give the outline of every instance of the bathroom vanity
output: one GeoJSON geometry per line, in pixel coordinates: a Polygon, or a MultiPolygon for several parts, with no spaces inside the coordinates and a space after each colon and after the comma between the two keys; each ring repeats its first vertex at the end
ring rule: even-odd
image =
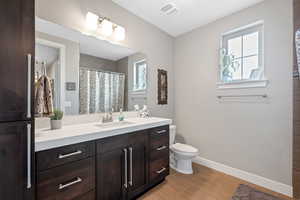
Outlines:
{"type": "Polygon", "coordinates": [[[63,199],[86,200],[108,200],[133,199],[164,180],[169,173],[169,124],[171,124],[171,120],[158,118],[132,118],[122,122],[116,122],[104,124],[100,123],[93,123],[65,126],[59,130],[55,130],[43,129],[36,131],[36,150],[37,200],[63,199]]]}

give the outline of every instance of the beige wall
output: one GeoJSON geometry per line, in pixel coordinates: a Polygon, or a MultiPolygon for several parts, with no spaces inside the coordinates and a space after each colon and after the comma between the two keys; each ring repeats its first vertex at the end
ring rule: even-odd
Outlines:
{"type": "Polygon", "coordinates": [[[36,13],[38,17],[59,24],[81,31],[85,31],[85,16],[88,11],[94,12],[105,16],[109,18],[113,21],[125,27],[127,32],[126,35],[126,39],[123,44],[139,52],[142,52],[146,54],[148,59],[149,73],[149,86],[148,99],[150,99],[148,104],[152,114],[156,116],[169,117],[173,117],[173,72],[172,68],[173,62],[173,43],[174,39],[154,26],[144,21],[115,4],[110,0],[91,0],[87,1],[79,0],[70,0],[66,1],[58,0],[36,0],[36,13]],[[169,104],[164,106],[157,106],[157,68],[162,68],[168,70],[169,76],[169,104]]]}
{"type": "Polygon", "coordinates": [[[273,0],[262,3],[195,30],[180,37],[176,38],[174,51],[175,81],[175,118],[179,134],[183,135],[186,141],[199,149],[201,157],[252,173],[287,184],[292,186],[292,62],[292,0],[273,0]],[[225,90],[221,91],[216,88],[218,72],[218,50],[222,33],[257,21],[264,20],[265,24],[264,30],[265,38],[264,45],[265,73],[270,82],[268,88],[259,89],[225,90]],[[264,94],[268,94],[270,98],[268,103],[218,102],[216,98],[217,94],[264,94]]]}
{"type": "Polygon", "coordinates": [[[129,69],[128,64],[128,57],[124,57],[126,58],[123,58],[117,61],[117,71],[120,73],[124,73],[126,78],[125,79],[124,96],[124,107],[127,111],[128,109],[128,70],[129,72],[128,67],[129,69]]]}
{"type": "Polygon", "coordinates": [[[84,54],[80,54],[80,67],[86,67],[86,68],[99,70],[108,71],[117,72],[117,61],[113,61],[111,60],[105,59],[98,57],[96,57],[84,54]]]}

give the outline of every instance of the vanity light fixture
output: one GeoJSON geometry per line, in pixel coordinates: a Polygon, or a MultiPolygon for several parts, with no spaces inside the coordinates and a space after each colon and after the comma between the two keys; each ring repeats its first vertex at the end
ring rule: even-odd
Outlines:
{"type": "Polygon", "coordinates": [[[112,35],[113,31],[113,26],[112,22],[108,21],[110,20],[104,19],[101,23],[101,32],[103,35],[108,36],[112,35]]]}
{"type": "Polygon", "coordinates": [[[99,16],[96,15],[96,14],[89,12],[88,12],[86,16],[86,25],[89,30],[93,30],[94,31],[98,28],[99,16]]]}
{"type": "Polygon", "coordinates": [[[86,25],[88,29],[92,31],[96,31],[99,27],[100,31],[100,33],[107,37],[112,36],[113,34],[114,39],[118,41],[121,41],[125,39],[126,32],[124,27],[118,25],[113,23],[109,19],[104,17],[100,17],[94,13],[88,12],[86,16],[86,25]]]}
{"type": "Polygon", "coordinates": [[[115,26],[114,33],[114,37],[117,41],[121,41],[125,39],[125,28],[121,27],[122,26],[117,26],[116,28],[115,26]]]}

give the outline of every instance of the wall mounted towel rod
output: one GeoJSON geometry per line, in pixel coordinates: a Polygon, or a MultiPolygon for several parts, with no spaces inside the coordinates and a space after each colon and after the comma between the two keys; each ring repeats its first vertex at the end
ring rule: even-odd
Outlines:
{"type": "Polygon", "coordinates": [[[269,96],[266,94],[255,94],[251,95],[218,95],[217,98],[220,99],[224,98],[239,97],[259,97],[266,98],[269,96]]]}

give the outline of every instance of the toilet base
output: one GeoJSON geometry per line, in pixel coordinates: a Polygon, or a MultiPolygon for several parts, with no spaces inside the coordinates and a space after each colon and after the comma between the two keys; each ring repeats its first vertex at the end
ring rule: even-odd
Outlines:
{"type": "Polygon", "coordinates": [[[193,174],[192,164],[192,160],[175,160],[174,162],[170,162],[170,167],[180,173],[187,174],[193,174]]]}

